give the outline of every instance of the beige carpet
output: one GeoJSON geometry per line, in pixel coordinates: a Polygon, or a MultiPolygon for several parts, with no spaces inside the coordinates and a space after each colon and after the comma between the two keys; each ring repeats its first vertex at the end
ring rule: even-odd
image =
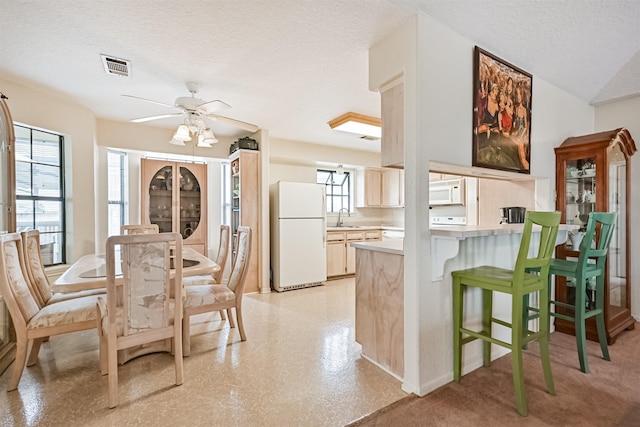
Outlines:
{"type": "Polygon", "coordinates": [[[525,383],[529,414],[527,418],[517,415],[511,369],[510,354],[499,359],[488,368],[480,368],[462,377],[460,383],[452,382],[421,398],[411,395],[349,425],[350,427],[393,426],[539,426],[640,426],[640,330],[624,331],[614,344],[609,347],[611,362],[602,360],[599,345],[594,342],[588,341],[589,375],[580,372],[574,336],[558,333],[551,334],[551,359],[557,396],[546,394],[537,343],[532,343],[524,354],[525,383]]]}

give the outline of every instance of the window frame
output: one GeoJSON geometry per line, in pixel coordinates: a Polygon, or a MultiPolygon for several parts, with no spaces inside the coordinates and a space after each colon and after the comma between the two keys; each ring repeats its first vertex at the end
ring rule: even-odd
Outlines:
{"type": "MultiPolygon", "coordinates": [[[[120,173],[119,177],[120,181],[120,200],[110,199],[109,195],[109,191],[107,191],[107,229],[109,226],[110,219],[109,212],[109,207],[112,205],[120,205],[120,219],[119,223],[120,227],[128,222],[127,219],[127,210],[128,206],[127,204],[128,196],[127,198],[128,181],[127,166],[128,162],[127,153],[119,150],[107,149],[107,188],[109,185],[109,169],[110,165],[109,158],[110,155],[115,155],[119,156],[120,169],[120,173]]],[[[117,230],[111,230],[117,233],[115,234],[120,234],[120,228],[117,230]]],[[[108,230],[108,235],[114,234],[108,230]]]]}
{"type": "Polygon", "coordinates": [[[338,213],[340,209],[346,209],[350,212],[353,212],[352,207],[352,196],[351,173],[348,171],[341,172],[343,173],[342,183],[335,183],[335,177],[338,176],[338,172],[330,169],[317,169],[316,183],[323,185],[325,185],[326,203],[327,208],[326,213],[338,213]],[[334,197],[340,197],[343,201],[341,205],[342,206],[334,207],[334,197]],[[325,181],[323,183],[318,175],[321,173],[327,173],[329,178],[325,181]],[[337,194],[333,191],[337,188],[341,189],[340,194],[337,194]]]}
{"type": "MultiPolygon", "coordinates": [[[[37,196],[33,195],[33,182],[34,172],[32,167],[30,167],[30,195],[19,194],[16,190],[16,218],[18,214],[17,209],[17,205],[19,201],[29,201],[32,205],[32,220],[31,227],[26,228],[36,230],[36,212],[35,205],[38,201],[49,202],[56,202],[60,203],[61,209],[60,215],[61,221],[61,231],[40,231],[41,238],[49,234],[60,235],[60,262],[55,262],[51,264],[43,264],[46,266],[61,265],[66,263],[66,249],[67,233],[66,214],[65,159],[65,139],[63,135],[58,133],[14,122],[14,128],[22,128],[29,131],[29,146],[30,152],[29,159],[31,164],[37,164],[59,168],[59,196],[37,196]],[[34,131],[48,134],[57,137],[58,141],[58,165],[47,163],[33,161],[33,155],[34,131]]],[[[18,162],[25,163],[15,155],[14,165],[17,175],[18,167],[18,162]]],[[[15,132],[16,136],[15,149],[17,155],[18,136],[18,132],[15,132]]],[[[17,217],[16,219],[16,230],[18,230],[17,217]]]]}

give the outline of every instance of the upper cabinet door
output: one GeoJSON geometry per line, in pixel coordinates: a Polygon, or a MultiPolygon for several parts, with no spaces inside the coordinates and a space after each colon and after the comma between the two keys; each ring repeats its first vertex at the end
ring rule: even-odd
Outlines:
{"type": "Polygon", "coordinates": [[[381,166],[385,167],[404,168],[404,84],[401,82],[381,92],[381,128],[382,132],[381,149],[381,166]]]}

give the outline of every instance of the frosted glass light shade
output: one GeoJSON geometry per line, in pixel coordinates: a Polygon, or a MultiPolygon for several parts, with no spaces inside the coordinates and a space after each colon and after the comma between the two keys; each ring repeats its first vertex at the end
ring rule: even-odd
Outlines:
{"type": "Polygon", "coordinates": [[[190,141],[191,139],[190,133],[189,131],[189,127],[183,124],[178,127],[173,137],[175,139],[182,141],[190,141]]]}
{"type": "Polygon", "coordinates": [[[213,132],[210,128],[207,128],[202,131],[200,135],[205,143],[212,144],[214,144],[218,142],[218,140],[215,136],[213,132]]]}

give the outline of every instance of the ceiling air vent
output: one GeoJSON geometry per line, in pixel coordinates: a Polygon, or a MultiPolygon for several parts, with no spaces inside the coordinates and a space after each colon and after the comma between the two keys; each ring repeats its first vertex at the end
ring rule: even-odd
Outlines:
{"type": "Polygon", "coordinates": [[[365,136],[361,136],[360,139],[371,141],[376,141],[381,139],[381,138],[373,136],[363,135],[365,136]]]}
{"type": "Polygon", "coordinates": [[[106,73],[109,74],[121,76],[128,77],[131,69],[131,63],[127,60],[105,55],[101,55],[102,60],[104,68],[106,73]]]}

